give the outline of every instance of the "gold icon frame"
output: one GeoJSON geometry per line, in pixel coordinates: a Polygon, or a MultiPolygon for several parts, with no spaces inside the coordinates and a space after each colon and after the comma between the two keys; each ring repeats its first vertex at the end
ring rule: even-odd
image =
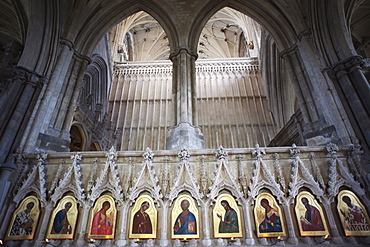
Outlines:
{"type": "Polygon", "coordinates": [[[347,190],[344,190],[340,191],[337,197],[338,201],[337,208],[340,219],[346,236],[370,236],[370,222],[368,214],[366,209],[359,199],[352,191],[347,190]],[[348,208],[347,204],[343,201],[343,197],[347,195],[350,199],[352,204],[356,206],[361,210],[364,215],[364,217],[367,221],[367,225],[366,223],[363,227],[369,229],[367,230],[355,230],[347,229],[351,226],[348,226],[348,221],[346,221],[346,218],[342,215],[341,210],[346,214],[348,215],[348,208]]]}
{"type": "Polygon", "coordinates": [[[256,225],[257,237],[284,237],[286,236],[285,227],[284,215],[280,207],[277,203],[275,198],[272,194],[265,192],[263,192],[258,195],[256,199],[254,211],[255,221],[256,225]],[[273,208],[278,212],[282,230],[280,231],[269,232],[263,233],[265,232],[260,232],[260,228],[259,227],[262,222],[261,219],[263,219],[265,214],[265,209],[262,207],[261,202],[262,199],[267,199],[269,203],[269,205],[273,208]]]}
{"type": "Polygon", "coordinates": [[[317,201],[316,199],[310,192],[306,191],[303,191],[298,194],[296,198],[296,202],[295,211],[299,228],[301,237],[302,236],[324,236],[329,235],[328,227],[324,211],[321,206],[317,201]],[[314,207],[318,210],[323,224],[324,230],[322,231],[304,231],[302,225],[300,218],[302,217],[304,218],[306,211],[307,210],[302,202],[302,198],[307,198],[309,202],[310,205],[314,207]]]}
{"type": "Polygon", "coordinates": [[[13,240],[17,241],[22,240],[33,240],[36,232],[39,220],[40,214],[40,207],[39,200],[34,196],[29,196],[25,198],[24,198],[16,209],[13,213],[7,232],[5,238],[3,239],[7,241],[9,240],[13,240]],[[32,234],[28,235],[10,235],[14,224],[14,222],[18,214],[25,210],[27,206],[30,202],[34,203],[34,205],[30,212],[30,216],[33,221],[32,226],[32,234]]]}
{"type": "Polygon", "coordinates": [[[158,213],[156,208],[155,207],[153,199],[148,195],[140,195],[136,200],[134,205],[131,210],[130,214],[129,227],[129,238],[132,239],[154,239],[156,238],[157,226],[157,215],[158,213]],[[149,208],[145,211],[149,216],[151,221],[152,227],[152,234],[136,234],[132,233],[133,229],[133,219],[135,215],[136,212],[139,211],[143,202],[148,202],[149,204],[149,208]]]}
{"type": "Polygon", "coordinates": [[[49,239],[73,239],[76,228],[77,219],[78,215],[78,205],[77,205],[75,197],[71,196],[67,196],[63,197],[58,203],[56,207],[53,211],[50,218],[49,224],[47,229],[46,238],[49,239]],[[54,222],[55,217],[56,215],[59,211],[64,209],[67,202],[71,202],[72,204],[71,208],[68,211],[66,215],[70,226],[71,226],[71,233],[67,234],[54,234],[52,233],[52,229],[54,222]]]}
{"type": "Polygon", "coordinates": [[[216,201],[215,206],[212,213],[213,220],[214,236],[216,238],[242,238],[243,236],[242,231],[242,227],[241,214],[238,206],[233,196],[229,194],[221,194],[217,197],[216,201]],[[217,214],[221,215],[223,220],[225,216],[225,210],[221,204],[221,203],[224,199],[225,200],[229,203],[230,207],[234,209],[236,211],[238,220],[238,230],[240,230],[236,233],[220,233],[219,230],[220,220],[217,216],[217,214]]]}
{"type": "Polygon", "coordinates": [[[90,239],[114,239],[116,224],[117,211],[116,208],[114,199],[109,195],[103,195],[97,199],[93,208],[90,213],[90,218],[87,230],[87,238],[90,239]],[[110,202],[110,207],[107,211],[108,218],[110,218],[111,226],[112,230],[112,234],[105,234],[99,235],[95,234],[91,234],[93,220],[94,216],[97,212],[101,210],[102,206],[102,204],[106,201],[110,202]]]}
{"type": "Polygon", "coordinates": [[[200,222],[199,213],[198,209],[196,205],[196,202],[190,195],[184,194],[182,195],[181,195],[175,200],[171,214],[171,223],[170,227],[171,237],[173,239],[198,239],[199,237],[200,227],[200,222]],[[189,211],[193,213],[195,217],[196,221],[196,234],[174,234],[174,230],[173,227],[174,227],[177,216],[183,211],[181,207],[181,202],[184,200],[188,200],[190,204],[189,207],[189,211]]]}

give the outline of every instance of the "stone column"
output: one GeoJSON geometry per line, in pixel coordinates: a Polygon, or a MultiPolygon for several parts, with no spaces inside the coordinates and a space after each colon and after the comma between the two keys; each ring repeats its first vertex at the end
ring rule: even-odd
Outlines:
{"type": "Polygon", "coordinates": [[[91,204],[88,200],[87,202],[84,202],[83,205],[80,206],[80,213],[79,211],[80,216],[78,217],[79,219],[79,223],[81,223],[76,226],[76,233],[77,237],[76,246],[82,246],[86,245],[87,240],[86,239],[86,231],[88,223],[89,214],[89,210],[92,206],[92,202],[91,204]]]}
{"type": "Polygon", "coordinates": [[[243,205],[245,209],[245,217],[244,222],[245,226],[246,238],[245,240],[247,245],[254,245],[255,243],[255,237],[257,237],[253,234],[252,225],[252,220],[250,206],[251,200],[242,200],[246,202],[243,203],[243,205]]]}
{"type": "Polygon", "coordinates": [[[297,245],[299,241],[298,240],[296,233],[294,229],[293,222],[293,218],[292,214],[290,210],[290,206],[285,200],[283,203],[283,207],[285,212],[285,216],[287,228],[288,234],[287,242],[292,244],[297,245]]]}
{"type": "Polygon", "coordinates": [[[64,140],[59,137],[60,132],[55,133],[51,133],[49,129],[54,111],[57,104],[58,98],[63,87],[64,83],[69,83],[63,79],[65,79],[69,70],[69,66],[71,62],[74,52],[72,43],[66,40],[61,42],[62,48],[54,69],[53,73],[47,85],[35,117],[31,130],[24,148],[25,153],[34,151],[36,144],[38,149],[43,150],[64,151],[68,151],[69,141],[64,140]]]}
{"type": "Polygon", "coordinates": [[[160,246],[168,246],[169,244],[167,228],[169,224],[168,211],[169,206],[169,202],[168,201],[164,201],[166,202],[163,202],[162,213],[163,214],[162,217],[159,217],[161,220],[162,221],[157,223],[161,224],[161,225],[160,230],[161,228],[160,235],[160,246]]]}
{"type": "Polygon", "coordinates": [[[210,226],[210,221],[211,217],[209,217],[209,215],[210,201],[206,201],[208,202],[203,203],[202,207],[203,209],[202,216],[203,214],[203,237],[202,244],[205,246],[210,246],[212,245],[212,241],[210,238],[210,229],[212,229],[210,226]]]}
{"type": "Polygon", "coordinates": [[[58,117],[59,122],[60,121],[64,121],[62,126],[58,126],[62,131],[61,135],[65,139],[69,139],[70,137],[70,129],[73,117],[73,113],[77,104],[77,102],[81,86],[82,86],[84,76],[84,72],[90,62],[90,59],[85,57],[81,58],[77,57],[78,61],[77,60],[76,64],[78,68],[73,70],[72,75],[73,78],[70,80],[70,84],[76,85],[72,88],[74,93],[70,92],[72,96],[68,99],[69,103],[67,109],[62,109],[65,113],[63,117],[63,118],[58,117]]]}
{"type": "Polygon", "coordinates": [[[338,243],[342,244],[343,243],[343,239],[340,237],[337,226],[335,220],[333,212],[330,206],[330,202],[325,200],[322,201],[323,205],[324,209],[325,209],[328,221],[327,223],[329,228],[331,229],[330,233],[332,234],[330,241],[333,241],[334,243],[338,243]]]}
{"type": "Polygon", "coordinates": [[[370,164],[370,128],[367,126],[370,126],[370,103],[369,99],[370,91],[370,85],[365,76],[362,70],[362,67],[364,63],[362,57],[358,56],[354,56],[339,62],[333,66],[332,70],[337,81],[335,84],[340,96],[342,96],[345,105],[348,103],[349,109],[345,107],[347,114],[350,119],[354,129],[358,129],[356,133],[358,139],[360,139],[362,146],[365,152],[364,158],[366,163],[370,164]]]}
{"type": "Polygon", "coordinates": [[[128,219],[129,212],[128,211],[130,204],[131,203],[125,203],[122,205],[120,205],[120,208],[122,208],[118,224],[117,224],[119,231],[118,236],[119,234],[119,238],[116,243],[118,247],[125,246],[127,243],[126,237],[127,235],[127,223],[126,219],[128,219]]]}
{"type": "Polygon", "coordinates": [[[46,202],[45,209],[45,210],[43,214],[41,218],[40,216],[39,229],[37,239],[34,244],[36,246],[42,246],[44,245],[46,233],[50,217],[50,215],[53,209],[53,205],[52,202],[46,202]]]}
{"type": "Polygon", "coordinates": [[[43,83],[42,76],[39,75],[22,67],[18,67],[13,70],[12,86],[10,90],[6,92],[7,96],[2,103],[3,114],[1,114],[0,120],[3,126],[0,130],[0,165],[6,161],[11,157],[12,149],[14,150],[19,147],[20,137],[23,134],[25,127],[28,123],[29,118],[35,104],[43,83]]]}
{"type": "Polygon", "coordinates": [[[196,86],[195,63],[197,57],[195,54],[191,54],[187,49],[183,48],[173,55],[172,53],[170,57],[173,63],[173,85],[172,89],[174,127],[170,128],[168,136],[166,140],[166,148],[170,150],[180,150],[181,148],[194,149],[200,149],[204,148],[204,139],[199,127],[195,126],[197,124],[196,95],[196,86]]]}

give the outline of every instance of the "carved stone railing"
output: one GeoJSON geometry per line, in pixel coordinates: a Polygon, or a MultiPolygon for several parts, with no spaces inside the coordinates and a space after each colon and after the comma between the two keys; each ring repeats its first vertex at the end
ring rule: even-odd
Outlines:
{"type": "MultiPolygon", "coordinates": [[[[203,59],[196,61],[196,71],[201,72],[240,71],[240,70],[247,71],[256,71],[259,69],[258,62],[257,58],[234,58],[230,59],[203,59]]],[[[143,62],[127,62],[115,63],[114,73],[118,75],[131,74],[155,74],[172,73],[172,62],[164,60],[163,61],[143,62]]]]}
{"type": "MultiPolygon", "coordinates": [[[[352,190],[369,209],[369,201],[367,197],[369,183],[363,170],[360,147],[355,145],[337,147],[332,143],[325,147],[274,147],[268,148],[256,146],[255,148],[227,149],[221,147],[217,150],[207,150],[153,151],[149,148],[145,151],[117,151],[113,148],[108,152],[59,153],[23,155],[28,164],[22,163],[29,168],[21,170],[23,174],[17,176],[18,183],[13,192],[15,204],[31,192],[40,197],[41,208],[53,206],[65,193],[73,194],[80,206],[87,211],[100,195],[108,192],[115,199],[117,210],[127,212],[141,193],[149,194],[154,200],[161,215],[170,215],[170,207],[177,196],[183,193],[190,194],[198,204],[199,213],[206,212],[214,205],[216,197],[227,190],[236,200],[243,213],[243,237],[238,243],[243,245],[256,243],[267,244],[270,240],[257,238],[253,230],[256,224],[252,213],[256,198],[262,192],[270,191],[284,210],[288,232],[285,245],[294,245],[300,243],[299,232],[296,227],[296,217],[293,213],[296,195],[302,190],[310,191],[324,207],[334,245],[343,243],[345,236],[335,224],[339,221],[339,214],[328,206],[336,201],[337,194],[344,188],[352,190]],[[48,190],[48,197],[44,195],[48,190]]],[[[202,244],[206,245],[219,244],[223,241],[214,239],[211,218],[199,216],[202,223],[208,229],[200,229],[200,240],[193,240],[192,245],[202,244]]],[[[115,243],[119,246],[129,244],[128,234],[126,228],[130,221],[128,213],[119,215],[120,229],[116,229],[115,243]]],[[[167,237],[166,233],[172,229],[169,221],[158,219],[159,229],[156,245],[179,245],[180,243],[167,237]]],[[[81,232],[78,241],[83,241],[88,214],[84,211],[82,222],[76,232],[81,232]]],[[[42,229],[48,225],[40,225],[42,229]]],[[[43,222],[50,221],[45,218],[43,222]]],[[[45,232],[44,228],[39,232],[45,232]]],[[[5,221],[10,220],[8,216],[5,221]]]]}

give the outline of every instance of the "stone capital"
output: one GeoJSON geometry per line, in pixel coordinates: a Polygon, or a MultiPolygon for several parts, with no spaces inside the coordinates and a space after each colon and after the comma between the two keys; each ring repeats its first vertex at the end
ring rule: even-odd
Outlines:
{"type": "Polygon", "coordinates": [[[343,60],[333,65],[332,70],[334,73],[335,77],[339,79],[345,75],[350,73],[357,69],[362,69],[364,65],[363,57],[356,55],[343,60]]]}
{"type": "Polygon", "coordinates": [[[171,53],[169,57],[172,62],[173,60],[173,59],[177,57],[181,54],[186,53],[186,54],[195,58],[195,61],[198,57],[198,56],[197,52],[195,52],[190,49],[186,47],[180,47],[175,50],[175,51],[171,53]]]}

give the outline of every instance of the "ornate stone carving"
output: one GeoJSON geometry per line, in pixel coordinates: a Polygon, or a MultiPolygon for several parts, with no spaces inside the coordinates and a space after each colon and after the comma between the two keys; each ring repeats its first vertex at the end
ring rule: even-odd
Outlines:
{"type": "Polygon", "coordinates": [[[350,145],[350,153],[348,159],[348,163],[350,168],[352,168],[352,173],[355,174],[357,181],[359,181],[363,188],[366,187],[370,188],[370,183],[366,176],[365,172],[361,172],[365,167],[362,160],[362,156],[364,152],[361,150],[361,146],[356,139],[355,143],[350,145]]]}
{"type": "Polygon", "coordinates": [[[249,186],[248,196],[250,197],[249,200],[255,199],[259,193],[262,188],[268,188],[278,199],[281,204],[283,196],[284,198],[284,193],[281,189],[279,185],[276,181],[275,178],[263,160],[263,156],[266,154],[265,150],[261,149],[257,143],[254,150],[252,150],[252,154],[256,159],[255,164],[254,162],[255,167],[254,167],[252,180],[249,186]]]}
{"type": "Polygon", "coordinates": [[[162,183],[163,193],[166,194],[169,188],[170,182],[169,173],[169,169],[168,164],[169,158],[170,157],[166,156],[164,158],[165,165],[164,163],[162,174],[162,183]]]}
{"type": "Polygon", "coordinates": [[[316,177],[320,186],[324,191],[326,187],[326,186],[320,171],[316,161],[315,158],[315,154],[314,152],[310,152],[309,157],[311,164],[311,165],[313,169],[313,174],[312,172],[313,177],[316,177]]]}
{"type": "Polygon", "coordinates": [[[278,183],[281,187],[281,189],[284,193],[285,192],[286,186],[284,176],[283,176],[281,167],[279,163],[279,156],[276,152],[273,156],[274,158],[274,169],[275,175],[277,179],[278,183]]]}
{"type": "Polygon", "coordinates": [[[91,194],[88,197],[92,204],[105,190],[111,192],[113,197],[119,205],[123,205],[123,194],[122,190],[121,183],[117,169],[116,163],[117,159],[117,152],[113,146],[106,154],[107,160],[105,163],[104,167],[99,176],[95,184],[91,190],[91,194]]]}
{"type": "MultiPolygon", "coordinates": [[[[25,158],[25,155],[21,152],[20,148],[19,150],[18,148],[13,156],[14,158],[14,162],[16,166],[15,176],[13,177],[15,186],[19,185],[21,181],[21,180],[28,171],[29,167],[29,160],[25,158]]],[[[14,196],[14,192],[15,192],[14,190],[13,194],[14,196]]]]}
{"type": "Polygon", "coordinates": [[[161,200],[163,196],[161,190],[158,177],[152,163],[154,158],[154,154],[150,148],[147,148],[143,155],[144,159],[142,167],[137,176],[134,180],[134,184],[132,188],[129,189],[128,198],[130,200],[133,202],[139,196],[141,192],[145,191],[145,190],[150,192],[155,201],[161,200]]]}
{"type": "Polygon", "coordinates": [[[242,155],[238,155],[237,157],[238,167],[239,181],[241,185],[243,193],[245,194],[248,193],[247,183],[247,179],[244,172],[242,165],[241,158],[242,160],[242,155]]]}
{"type": "Polygon", "coordinates": [[[97,166],[98,158],[94,158],[93,160],[93,164],[90,175],[90,178],[88,182],[87,191],[90,192],[94,185],[96,170],[97,172],[97,166]]]}
{"type": "Polygon", "coordinates": [[[204,195],[200,192],[200,188],[197,183],[196,176],[195,177],[188,161],[190,157],[190,154],[187,149],[184,148],[180,150],[178,155],[180,162],[178,166],[174,182],[172,187],[171,187],[169,195],[166,196],[171,202],[178,196],[180,192],[184,191],[188,191],[198,202],[204,195]]]}
{"type": "Polygon", "coordinates": [[[219,160],[227,160],[228,152],[225,150],[224,149],[221,145],[218,150],[215,154],[216,159],[219,160]]]}
{"type": "Polygon", "coordinates": [[[208,181],[208,177],[206,172],[205,161],[205,157],[203,154],[201,157],[201,174],[200,183],[202,188],[201,189],[204,196],[208,191],[207,190],[208,181]]]}
{"type": "Polygon", "coordinates": [[[46,197],[47,193],[45,175],[45,166],[47,157],[47,153],[37,153],[36,156],[38,162],[37,163],[32,169],[32,170],[27,176],[27,177],[18,191],[12,200],[18,204],[28,193],[33,192],[37,194],[37,197],[40,201],[42,206],[45,207],[47,201],[46,197]]]}
{"type": "Polygon", "coordinates": [[[349,172],[348,168],[344,166],[343,162],[337,157],[337,153],[339,150],[338,146],[330,142],[326,147],[328,152],[331,156],[329,167],[328,180],[328,185],[327,192],[330,200],[333,201],[335,196],[337,195],[341,186],[346,186],[352,189],[358,196],[362,196],[365,194],[364,190],[360,187],[359,183],[354,179],[353,175],[349,172]]]}
{"type": "Polygon", "coordinates": [[[290,178],[288,194],[288,202],[290,199],[290,203],[293,203],[295,198],[299,191],[300,187],[306,187],[312,190],[316,196],[320,199],[323,195],[323,191],[313,177],[300,158],[300,151],[294,143],[290,149],[290,153],[293,158],[293,160],[290,178]]]}
{"type": "Polygon", "coordinates": [[[64,174],[63,178],[59,181],[59,185],[55,188],[54,192],[51,196],[50,198],[54,205],[55,206],[58,200],[62,197],[65,192],[71,191],[73,192],[76,198],[77,202],[82,203],[86,202],[85,201],[85,196],[84,189],[82,181],[82,176],[80,164],[82,157],[80,153],[71,156],[72,163],[68,168],[67,172],[64,174]]]}
{"type": "Polygon", "coordinates": [[[129,158],[128,171],[127,171],[125,184],[124,189],[124,191],[128,194],[129,192],[130,187],[131,189],[133,178],[133,160],[130,156],[129,158]]]}
{"type": "Polygon", "coordinates": [[[216,153],[215,157],[217,160],[217,166],[215,172],[215,176],[212,180],[212,185],[209,189],[210,193],[206,196],[212,200],[215,200],[219,193],[222,189],[228,189],[235,197],[239,199],[244,197],[244,193],[240,189],[240,185],[236,181],[236,179],[232,172],[231,168],[229,166],[227,156],[228,156],[228,152],[224,150],[224,149],[221,145],[216,153]]]}
{"type": "Polygon", "coordinates": [[[187,162],[190,157],[190,154],[186,148],[182,148],[178,154],[178,156],[181,162],[182,161],[183,161],[187,162]]]}
{"type": "Polygon", "coordinates": [[[56,187],[58,183],[60,177],[63,170],[64,163],[65,163],[64,159],[60,159],[59,162],[59,164],[57,172],[52,182],[52,184],[48,192],[49,194],[49,196],[53,194],[56,187]]]}
{"type": "Polygon", "coordinates": [[[154,155],[151,149],[148,147],[144,153],[143,156],[145,161],[147,161],[151,163],[152,163],[153,159],[154,159],[154,155]]]}

